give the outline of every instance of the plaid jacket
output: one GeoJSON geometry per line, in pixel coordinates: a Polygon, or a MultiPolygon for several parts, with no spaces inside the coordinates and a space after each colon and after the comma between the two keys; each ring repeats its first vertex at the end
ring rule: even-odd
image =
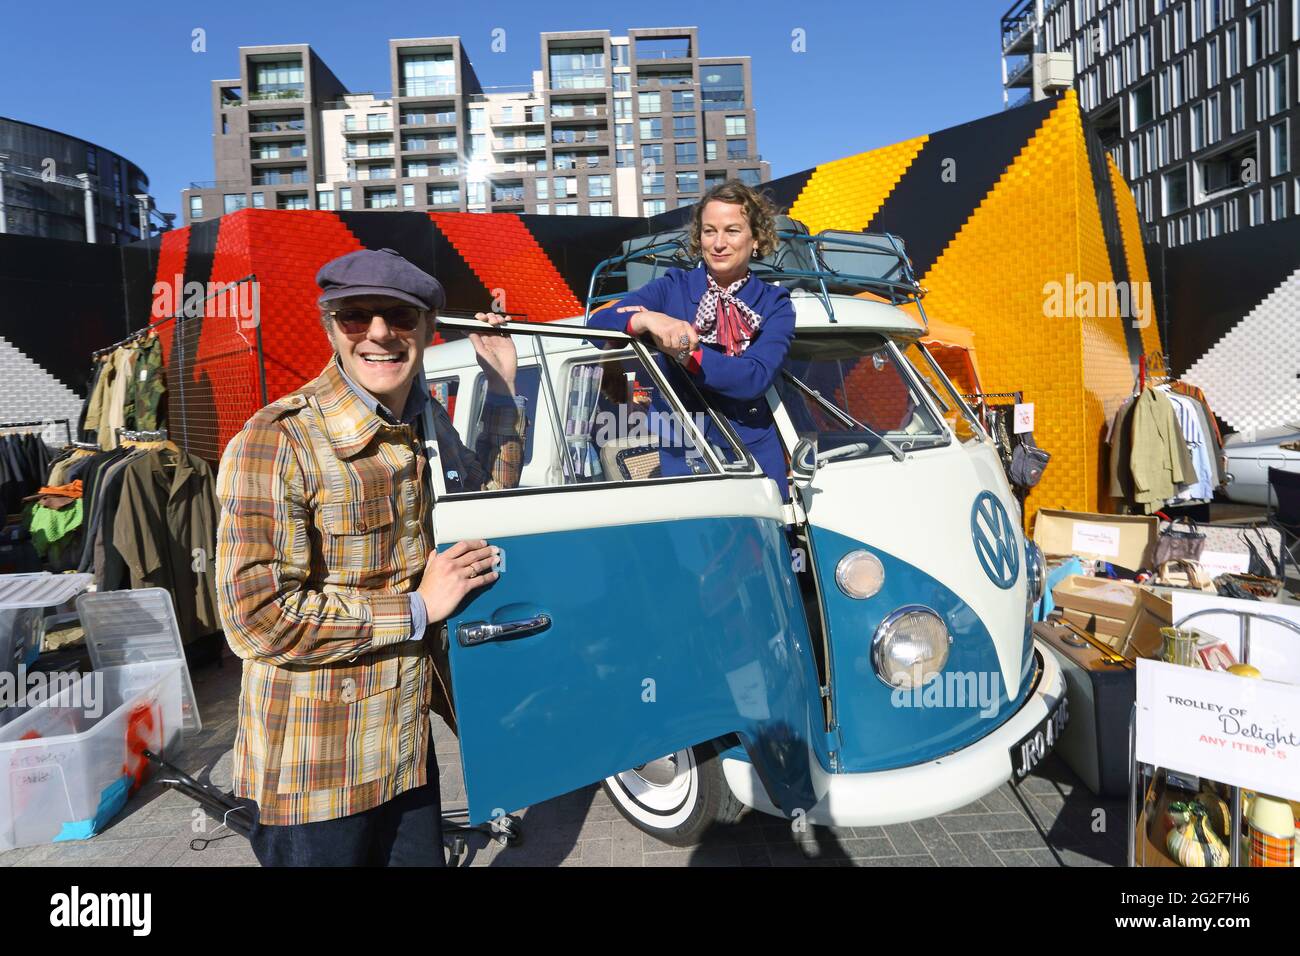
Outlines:
{"type": "MultiPolygon", "coordinates": [[[[332,361],[315,380],[257,412],[224,450],[216,488],[221,507],[217,547],[218,606],[227,641],[244,662],[234,756],[234,793],[257,801],[262,824],[285,825],[326,820],[365,811],[425,782],[431,708],[453,722],[444,650],[433,640],[413,640],[409,594],[418,583],[432,544],[432,502],[423,447],[414,427],[385,421],[365,406],[332,361]]],[[[504,488],[518,483],[525,417],[513,407],[489,408],[478,456],[460,443],[444,410],[433,404],[439,440],[482,485],[504,488]]]]}

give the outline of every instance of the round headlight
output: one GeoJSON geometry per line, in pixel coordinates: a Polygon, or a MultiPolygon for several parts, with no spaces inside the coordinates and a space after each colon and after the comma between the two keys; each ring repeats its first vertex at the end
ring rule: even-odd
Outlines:
{"type": "Polygon", "coordinates": [[[873,640],[872,651],[873,664],[880,679],[890,687],[908,689],[919,686],[942,671],[948,658],[952,639],[942,618],[930,609],[915,605],[900,608],[888,616],[880,625],[873,640]]]}
{"type": "Polygon", "coordinates": [[[884,582],[884,568],[878,558],[865,550],[855,550],[842,557],[837,566],[835,575],[837,584],[843,593],[852,598],[861,599],[870,598],[880,591],[884,582]]]}
{"type": "Polygon", "coordinates": [[[1031,605],[1037,603],[1043,596],[1047,574],[1045,558],[1040,548],[1031,541],[1026,541],[1026,561],[1028,592],[1028,600],[1031,605]]]}

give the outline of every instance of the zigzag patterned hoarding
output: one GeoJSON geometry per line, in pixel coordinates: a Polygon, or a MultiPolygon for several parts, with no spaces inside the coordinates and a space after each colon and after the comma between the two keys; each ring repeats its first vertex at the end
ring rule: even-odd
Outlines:
{"type": "MultiPolygon", "coordinates": [[[[825,164],[766,184],[778,205],[816,231],[828,228],[892,232],[902,236],[928,294],[925,307],[932,318],[973,331],[985,391],[1021,391],[1036,406],[1037,440],[1054,456],[1032,500],[1035,505],[1098,511],[1102,469],[1100,437],[1104,422],[1132,388],[1136,357],[1160,347],[1149,296],[1126,294],[1146,287],[1147,270],[1131,195],[1095,143],[1088,141],[1073,94],[825,164]]],[[[688,214],[682,209],[650,220],[487,214],[244,211],[167,235],[156,270],[159,281],[231,282],[255,274],[260,287],[261,337],[268,397],[271,401],[318,373],[330,354],[319,327],[314,276],[323,262],[358,248],[394,248],[443,281],[452,310],[484,309],[504,295],[509,309],[543,322],[581,313],[591,269],[625,239],[670,228],[688,214]]],[[[193,344],[165,342],[169,357],[184,346],[176,375],[196,416],[207,403],[216,419],[203,427],[204,454],[215,456],[258,405],[254,341],[209,305],[202,318],[188,321],[193,344]]]]}

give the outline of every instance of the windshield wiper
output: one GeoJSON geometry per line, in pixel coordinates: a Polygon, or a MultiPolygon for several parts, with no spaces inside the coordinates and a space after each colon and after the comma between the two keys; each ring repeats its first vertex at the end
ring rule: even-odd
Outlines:
{"type": "MultiPolygon", "coordinates": [[[[881,442],[891,453],[896,461],[904,461],[905,455],[901,449],[882,435],[854,418],[823,397],[819,392],[804,383],[786,369],[781,373],[801,391],[812,399],[844,425],[864,431],[881,442]]],[[[855,449],[863,443],[857,443],[826,453],[830,454],[848,449],[855,449]]],[[[818,455],[818,461],[832,460],[818,455]]],[[[866,446],[866,450],[871,451],[870,446],[866,446]]],[[[841,454],[834,457],[843,457],[841,454]]]]}

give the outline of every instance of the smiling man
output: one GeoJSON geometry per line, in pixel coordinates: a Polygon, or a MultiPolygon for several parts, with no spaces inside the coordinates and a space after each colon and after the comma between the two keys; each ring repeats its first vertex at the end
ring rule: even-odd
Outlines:
{"type": "MultiPolygon", "coordinates": [[[[520,476],[525,418],[524,400],[513,395],[517,353],[508,334],[487,330],[470,336],[490,389],[476,451],[462,445],[444,408],[431,398],[422,373],[423,355],[434,334],[434,315],[446,302],[441,284],[390,249],[357,251],[328,263],[318,273],[322,322],[335,354],[318,377],[256,413],[227,447],[219,469],[218,603],[228,642],[244,662],[234,760],[235,794],[255,803],[252,847],[262,865],[443,865],[438,772],[431,742],[430,709],[454,725],[444,650],[435,627],[473,591],[496,580],[496,550],[483,541],[457,542],[439,554],[433,553],[432,502],[422,423],[430,410],[449,482],[456,489],[512,487],[520,476]]],[[[479,313],[493,327],[506,318],[479,313]]]]}

